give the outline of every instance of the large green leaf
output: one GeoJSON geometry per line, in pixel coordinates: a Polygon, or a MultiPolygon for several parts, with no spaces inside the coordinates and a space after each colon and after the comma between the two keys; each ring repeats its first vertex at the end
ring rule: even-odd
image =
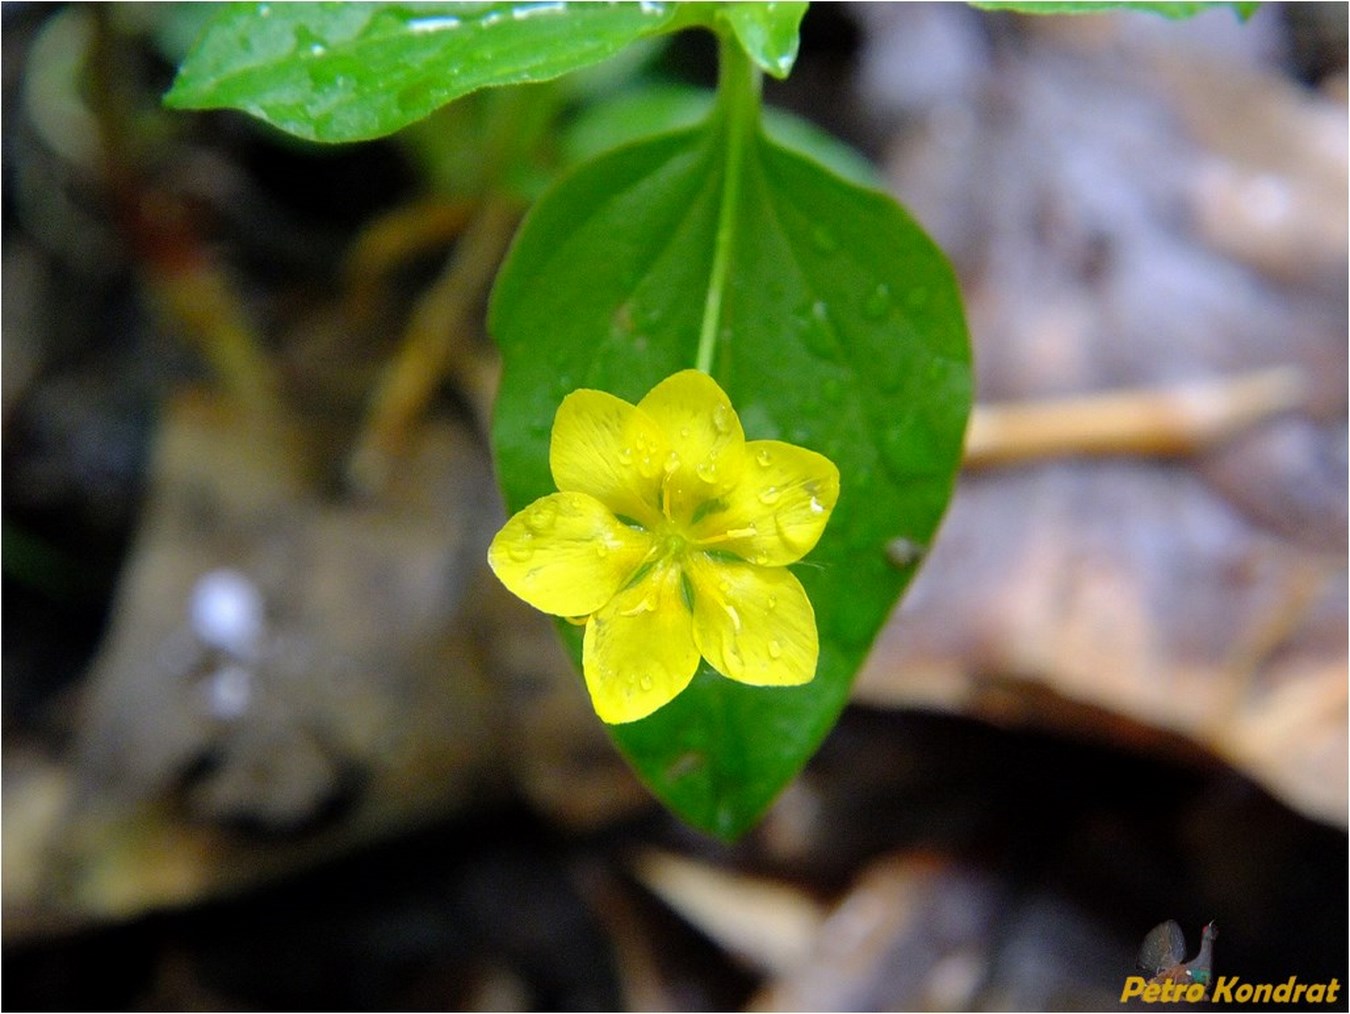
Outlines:
{"type": "Polygon", "coordinates": [[[608,58],[635,40],[679,27],[693,16],[706,16],[705,5],[681,6],[654,0],[612,4],[565,2],[561,0],[524,0],[506,3],[243,3],[227,5],[210,23],[184,63],[165,102],[178,108],[238,108],[302,138],[331,142],[363,140],[391,133],[458,97],[482,87],[546,80],[608,58]]]}
{"type": "MultiPolygon", "coordinates": [[[[494,290],[489,322],[505,361],[492,435],[503,489],[512,511],[553,490],[547,458],[551,422],[563,395],[578,387],[602,388],[634,402],[662,378],[694,364],[719,237],[731,237],[712,371],[739,410],[748,438],[781,438],[821,451],[839,465],[843,489],[833,518],[816,550],[794,569],[814,603],[822,638],[818,676],[803,688],[753,688],[724,679],[704,665],[687,691],[648,719],[611,728],[614,739],[652,790],[689,822],[728,839],[746,830],[809,758],[838,717],[859,664],[914,568],[889,563],[886,547],[896,539],[927,546],[950,497],[971,396],[968,343],[957,287],[944,255],[889,197],[846,181],[813,161],[755,134],[741,162],[730,230],[718,230],[726,183],[728,144],[717,119],[704,126],[635,143],[580,167],[539,201],[524,223],[494,290]]],[[[559,626],[579,658],[577,629],[559,626]]]]}

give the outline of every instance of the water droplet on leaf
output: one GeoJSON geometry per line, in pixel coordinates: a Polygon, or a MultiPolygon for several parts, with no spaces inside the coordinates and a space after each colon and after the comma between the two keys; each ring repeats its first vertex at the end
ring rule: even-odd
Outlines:
{"type": "Polygon", "coordinates": [[[817,226],[812,232],[811,239],[813,247],[822,254],[828,255],[837,251],[839,244],[837,238],[827,229],[823,226],[817,226]]]}
{"type": "Polygon", "coordinates": [[[880,320],[888,314],[891,308],[891,294],[889,286],[884,283],[879,283],[864,301],[863,312],[866,317],[872,320],[880,320]]]}

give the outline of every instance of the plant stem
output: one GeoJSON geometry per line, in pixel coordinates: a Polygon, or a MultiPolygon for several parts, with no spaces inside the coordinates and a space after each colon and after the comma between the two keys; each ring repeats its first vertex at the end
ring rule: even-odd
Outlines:
{"type": "Polygon", "coordinates": [[[758,125],[761,73],[751,62],[732,33],[728,31],[719,37],[719,76],[717,106],[714,115],[719,119],[724,155],[721,198],[713,258],[695,362],[696,369],[711,374],[715,345],[721,322],[723,300],[731,265],[746,150],[751,144],[758,125]]]}

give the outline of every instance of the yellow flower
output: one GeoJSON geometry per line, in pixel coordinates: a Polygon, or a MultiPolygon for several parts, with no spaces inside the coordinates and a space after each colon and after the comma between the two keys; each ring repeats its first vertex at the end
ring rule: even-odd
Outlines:
{"type": "Polygon", "coordinates": [[[491,543],[488,562],[508,590],[543,612],[566,617],[585,617],[582,670],[597,713],[607,723],[623,723],[643,718],[673,700],[690,682],[703,656],[722,675],[746,684],[787,686],[808,683],[815,675],[819,643],[812,606],[797,578],[786,567],[814,548],[835,505],[839,488],[838,468],[822,454],[776,440],[746,441],[739,419],[722,389],[705,373],[688,369],[659,383],[635,406],[605,392],[583,389],[566,396],[557,413],[551,438],[550,467],[559,492],[543,497],[511,518],[491,543]]]}

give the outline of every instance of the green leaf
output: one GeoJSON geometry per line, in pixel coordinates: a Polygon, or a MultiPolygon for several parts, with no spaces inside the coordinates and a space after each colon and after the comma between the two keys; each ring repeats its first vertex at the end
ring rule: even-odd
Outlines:
{"type": "MultiPolygon", "coordinates": [[[[952,492],[971,395],[968,341],[955,279],[943,255],[914,221],[887,196],[849,183],[805,156],[754,133],[740,162],[738,200],[730,203],[732,246],[718,245],[730,146],[719,118],[703,126],[634,143],[578,168],[541,199],[528,215],[494,289],[489,324],[505,360],[492,436],[503,490],[513,512],[553,490],[547,458],[551,423],[562,396],[579,387],[599,388],[635,402],[661,379],[694,363],[718,249],[727,251],[712,371],[737,406],[748,437],[784,439],[825,453],[840,467],[842,497],[820,544],[794,571],[812,597],[822,642],[815,681],[797,688],[756,688],[735,683],[702,666],[690,687],[671,704],[640,722],[610,727],[614,740],[650,788],[685,820],[718,836],[732,839],[750,827],[812,754],[837,719],[868,648],[914,570],[889,563],[886,548],[896,539],[927,547],[952,492]]],[[[578,629],[559,626],[579,660],[578,629]]]]}
{"type": "MultiPolygon", "coordinates": [[[[612,100],[590,106],[565,130],[562,140],[564,158],[568,164],[575,164],[637,139],[691,127],[704,121],[712,109],[714,97],[711,91],[681,85],[661,84],[624,94],[612,100]]],[[[881,185],[880,175],[870,162],[854,149],[806,120],[784,110],[769,107],[763,110],[763,126],[769,137],[781,145],[803,152],[844,178],[864,186],[877,187],[881,185]]]]}
{"type": "Polygon", "coordinates": [[[1190,18],[1214,8],[1227,7],[1232,8],[1241,20],[1247,20],[1259,6],[1259,2],[1238,2],[1226,3],[1204,2],[1152,2],[1148,0],[1113,2],[1105,0],[1085,0],[1081,2],[1043,2],[1035,0],[971,0],[972,6],[987,10],[1006,10],[1027,14],[1075,14],[1098,13],[1116,10],[1134,10],[1150,12],[1175,20],[1190,18]]]}
{"type": "Polygon", "coordinates": [[[266,3],[229,5],[214,18],[185,61],[166,101],[172,107],[196,109],[229,107],[243,110],[304,139],[332,142],[364,140],[392,133],[456,98],[483,87],[542,81],[611,57],[632,41],[681,26],[702,11],[683,12],[676,4],[656,2],[604,4],[533,0],[513,3],[266,3]]]}
{"type": "Polygon", "coordinates": [[[730,24],[740,44],[756,65],[769,74],[780,79],[788,77],[796,58],[799,44],[799,25],[809,5],[805,2],[778,2],[756,3],[725,3],[721,8],[721,14],[730,24]]]}

